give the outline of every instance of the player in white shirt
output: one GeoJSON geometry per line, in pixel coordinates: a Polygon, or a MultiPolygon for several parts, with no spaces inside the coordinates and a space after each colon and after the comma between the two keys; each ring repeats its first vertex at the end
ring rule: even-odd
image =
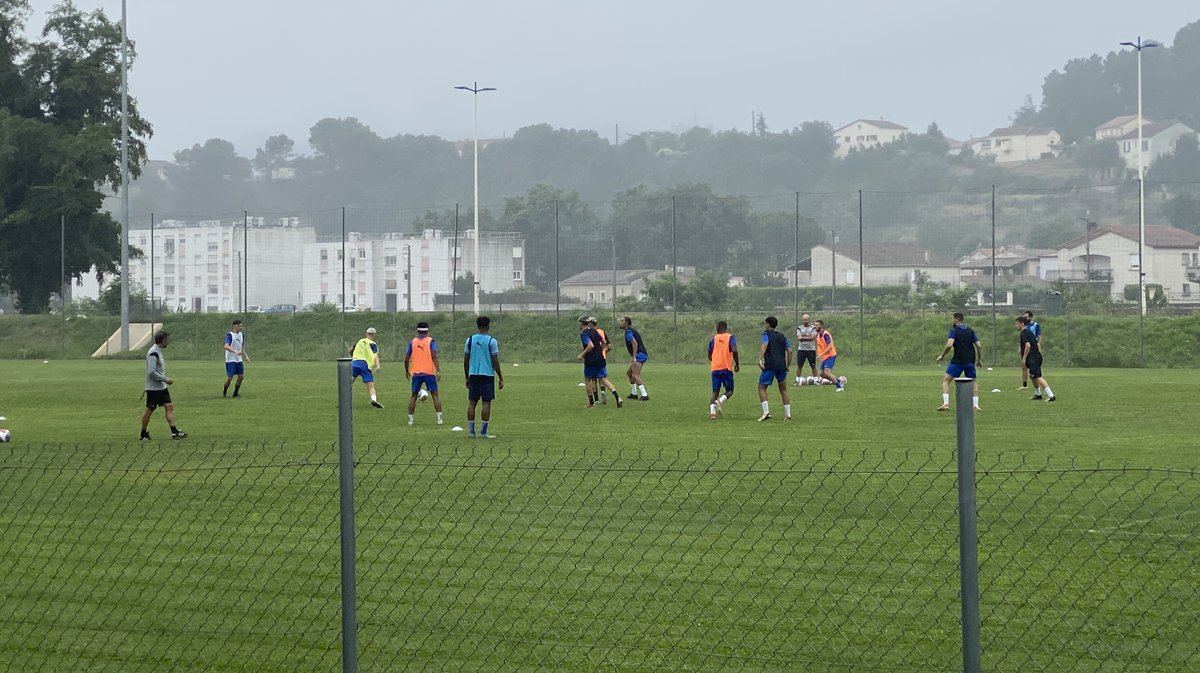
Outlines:
{"type": "Polygon", "coordinates": [[[227,397],[230,384],[236,375],[237,380],[233,394],[233,398],[238,398],[244,377],[244,362],[249,362],[250,358],[245,351],[245,336],[242,332],[242,320],[233,320],[231,329],[227,334],[224,340],[224,347],[227,379],[224,384],[223,397],[227,397]]]}
{"type": "Polygon", "coordinates": [[[815,325],[810,322],[810,314],[805,313],[801,316],[802,322],[796,329],[796,343],[795,360],[797,369],[793,385],[801,385],[801,380],[803,376],[803,364],[807,361],[810,368],[810,376],[814,377],[818,376],[816,364],[817,341],[817,330],[815,325]]]}

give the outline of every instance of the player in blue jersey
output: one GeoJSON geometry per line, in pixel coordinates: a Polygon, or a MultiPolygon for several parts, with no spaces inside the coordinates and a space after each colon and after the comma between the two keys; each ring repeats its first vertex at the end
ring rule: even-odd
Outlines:
{"type": "MultiPolygon", "coordinates": [[[[1037,343],[1039,355],[1042,347],[1042,329],[1039,323],[1034,320],[1034,313],[1030,310],[1025,310],[1022,314],[1029,322],[1029,329],[1037,343]]],[[[1030,375],[1028,367],[1023,363],[1021,369],[1021,376],[1022,380],[1021,387],[1017,390],[1027,390],[1029,386],[1030,375]]]]}
{"type": "Polygon", "coordinates": [[[631,392],[628,399],[639,399],[646,402],[650,399],[641,376],[642,368],[649,358],[642,335],[632,327],[631,317],[626,316],[619,320],[619,325],[624,332],[624,338],[627,350],[631,358],[630,364],[626,373],[631,386],[631,392]]]}
{"type": "Polygon", "coordinates": [[[953,322],[948,333],[943,353],[938,356],[937,361],[942,362],[946,354],[953,350],[951,361],[945,372],[942,383],[942,404],[936,411],[946,411],[950,409],[950,401],[949,388],[951,381],[961,376],[972,379],[973,385],[973,411],[979,411],[979,390],[976,367],[982,365],[982,346],[978,335],[970,328],[963,324],[964,314],[956,312],[953,316],[953,322]]]}
{"type": "Polygon", "coordinates": [[[476,437],[476,405],[482,399],[481,419],[482,423],[478,436],[485,438],[494,438],[489,429],[491,403],[495,396],[496,385],[503,391],[504,381],[498,357],[499,349],[497,340],[488,333],[490,328],[490,318],[486,316],[479,316],[476,321],[478,332],[467,339],[464,349],[464,371],[468,396],[467,420],[469,437],[476,437]]]}
{"type": "Polygon", "coordinates": [[[606,390],[612,393],[618,409],[624,406],[621,397],[607,377],[605,353],[607,340],[595,326],[595,317],[581,316],[579,319],[581,344],[584,348],[577,356],[577,360],[582,360],[584,367],[584,376],[588,398],[587,408],[593,408],[600,399],[601,391],[606,390]]]}
{"type": "Polygon", "coordinates": [[[785,336],[777,330],[778,322],[775,316],[768,316],[765,320],[758,360],[761,372],[758,386],[762,415],[758,420],[763,422],[772,418],[769,409],[767,390],[772,383],[776,383],[780,393],[786,421],[792,420],[790,400],[786,380],[791,364],[791,355],[790,346],[785,336]]]}

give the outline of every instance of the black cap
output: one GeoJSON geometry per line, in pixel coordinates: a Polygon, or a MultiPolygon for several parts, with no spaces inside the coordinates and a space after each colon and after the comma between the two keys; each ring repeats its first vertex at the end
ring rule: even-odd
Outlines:
{"type": "Polygon", "coordinates": [[[427,322],[422,321],[417,324],[417,331],[421,332],[422,331],[429,331],[429,326],[427,322]]]}

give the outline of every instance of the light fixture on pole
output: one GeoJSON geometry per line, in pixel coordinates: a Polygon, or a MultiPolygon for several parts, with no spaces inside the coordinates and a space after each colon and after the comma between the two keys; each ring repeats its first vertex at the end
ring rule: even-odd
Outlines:
{"type": "Polygon", "coordinates": [[[471,86],[456,86],[455,89],[472,92],[474,101],[474,152],[473,187],[474,199],[474,282],[474,308],[476,316],[480,315],[480,299],[481,291],[479,205],[478,158],[478,93],[498,90],[491,87],[479,87],[477,81],[471,86]]]}
{"type": "Polygon", "coordinates": [[[1139,366],[1144,366],[1144,320],[1146,313],[1144,248],[1145,242],[1145,206],[1144,185],[1145,167],[1144,163],[1143,130],[1144,122],[1142,110],[1143,105],[1142,86],[1142,51],[1147,48],[1159,47],[1161,43],[1151,40],[1143,42],[1139,35],[1136,42],[1121,42],[1121,46],[1128,46],[1137,50],[1137,121],[1138,137],[1137,141],[1139,200],[1138,278],[1139,312],[1139,366]]]}
{"type": "Polygon", "coordinates": [[[1097,223],[1088,219],[1086,216],[1080,218],[1085,224],[1085,249],[1086,271],[1086,283],[1090,293],[1092,281],[1092,259],[1090,253],[1090,241],[1094,231],[1097,227],[1097,223]]]}

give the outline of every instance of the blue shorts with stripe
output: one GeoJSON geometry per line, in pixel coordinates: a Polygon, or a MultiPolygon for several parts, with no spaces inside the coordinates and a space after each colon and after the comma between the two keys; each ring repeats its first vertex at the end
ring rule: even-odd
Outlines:
{"type": "Polygon", "coordinates": [[[734,375],[732,371],[727,369],[711,371],[712,389],[715,393],[723,387],[728,392],[734,391],[734,375]]]}
{"type": "Polygon", "coordinates": [[[356,360],[352,362],[352,379],[354,378],[361,377],[364,383],[371,383],[374,381],[372,372],[366,365],[365,361],[356,360]]]}

